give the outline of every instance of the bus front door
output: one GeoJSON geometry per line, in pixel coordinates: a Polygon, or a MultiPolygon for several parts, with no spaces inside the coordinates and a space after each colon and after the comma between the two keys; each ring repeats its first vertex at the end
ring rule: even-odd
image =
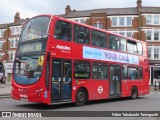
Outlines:
{"type": "Polygon", "coordinates": [[[52,62],[52,85],[51,98],[53,103],[55,102],[70,101],[71,99],[71,80],[72,82],[71,77],[72,79],[71,75],[72,71],[71,73],[71,61],[63,60],[59,60],[53,59],[52,62]]]}
{"type": "Polygon", "coordinates": [[[121,92],[121,71],[120,66],[116,65],[110,65],[110,95],[111,97],[115,97],[120,96],[121,92]]]}

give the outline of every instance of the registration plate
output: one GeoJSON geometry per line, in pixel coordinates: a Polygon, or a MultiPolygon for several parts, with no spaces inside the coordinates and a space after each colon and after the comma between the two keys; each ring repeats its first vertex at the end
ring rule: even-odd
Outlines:
{"type": "Polygon", "coordinates": [[[24,101],[28,101],[28,98],[22,98],[19,100],[24,101]]]}

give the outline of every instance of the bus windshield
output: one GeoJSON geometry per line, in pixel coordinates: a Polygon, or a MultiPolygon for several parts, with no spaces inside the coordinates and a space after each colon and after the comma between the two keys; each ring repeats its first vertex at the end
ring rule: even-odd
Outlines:
{"type": "Polygon", "coordinates": [[[26,41],[35,39],[47,37],[47,33],[49,31],[47,31],[48,29],[50,18],[46,16],[39,16],[41,17],[36,17],[28,21],[24,27],[23,31],[22,32],[21,40],[19,41],[26,41]]]}
{"type": "Polygon", "coordinates": [[[30,56],[25,55],[27,56],[16,57],[14,67],[14,78],[17,83],[22,84],[32,84],[38,81],[41,76],[42,72],[44,57],[44,55],[28,55],[30,56]]]}

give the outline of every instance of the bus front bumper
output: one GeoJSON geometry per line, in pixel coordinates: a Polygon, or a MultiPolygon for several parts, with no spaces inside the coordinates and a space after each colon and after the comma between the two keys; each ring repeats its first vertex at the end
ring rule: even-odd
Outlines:
{"type": "Polygon", "coordinates": [[[44,103],[46,102],[42,99],[44,99],[43,94],[43,92],[37,93],[29,93],[31,94],[27,93],[23,93],[17,92],[13,90],[12,91],[12,98],[17,100],[31,102],[35,102],[44,103]]]}

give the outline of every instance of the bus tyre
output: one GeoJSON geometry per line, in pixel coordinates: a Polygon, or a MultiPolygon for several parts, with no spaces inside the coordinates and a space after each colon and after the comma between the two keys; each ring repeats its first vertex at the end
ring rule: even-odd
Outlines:
{"type": "Polygon", "coordinates": [[[87,95],[85,90],[82,88],[78,89],[78,90],[76,94],[76,99],[75,104],[78,106],[84,105],[87,99],[87,95]]]}
{"type": "Polygon", "coordinates": [[[138,91],[136,87],[133,87],[131,91],[131,97],[132,99],[136,99],[138,96],[138,91]]]}

